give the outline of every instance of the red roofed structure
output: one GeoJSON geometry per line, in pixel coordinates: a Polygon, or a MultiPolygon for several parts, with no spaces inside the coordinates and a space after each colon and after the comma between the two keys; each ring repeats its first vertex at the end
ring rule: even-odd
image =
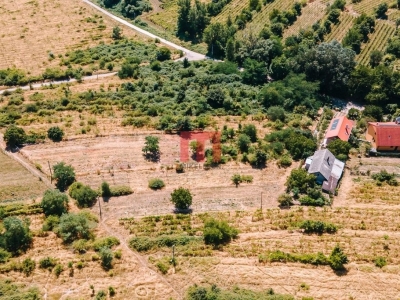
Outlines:
{"type": "Polygon", "coordinates": [[[353,127],[354,125],[353,121],[348,119],[346,116],[341,116],[332,119],[329,126],[325,136],[325,143],[323,144],[328,144],[332,141],[338,138],[344,141],[348,141],[349,138],[353,127]]]}
{"type": "Polygon", "coordinates": [[[400,124],[393,122],[369,122],[367,131],[366,138],[371,144],[373,149],[377,151],[391,151],[400,152],[400,124]]]}

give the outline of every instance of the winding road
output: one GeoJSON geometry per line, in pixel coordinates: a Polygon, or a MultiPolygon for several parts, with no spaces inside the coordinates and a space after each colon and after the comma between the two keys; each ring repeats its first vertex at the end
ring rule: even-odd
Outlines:
{"type": "Polygon", "coordinates": [[[192,51],[181,46],[164,39],[145,30],[132,24],[127,21],[122,19],[122,18],[116,16],[111,13],[88,0],[81,0],[109,17],[122,24],[138,32],[151,38],[156,39],[156,38],[160,40],[160,42],[173,48],[179,50],[183,51],[185,55],[184,55],[188,60],[193,61],[198,60],[202,60],[206,58],[206,56],[202,54],[192,51]]]}

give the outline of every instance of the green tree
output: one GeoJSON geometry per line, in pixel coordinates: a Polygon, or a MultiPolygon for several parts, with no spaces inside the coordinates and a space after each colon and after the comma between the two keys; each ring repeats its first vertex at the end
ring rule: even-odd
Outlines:
{"type": "Polygon", "coordinates": [[[159,138],[154,136],[146,136],[145,139],[145,145],[142,149],[143,155],[147,158],[145,159],[149,159],[153,161],[158,161],[159,159],[160,154],[159,143],[159,138]]]}
{"type": "Polygon", "coordinates": [[[179,188],[174,190],[171,194],[171,201],[175,206],[178,209],[188,209],[192,203],[192,196],[189,190],[182,187],[179,188]]]}
{"type": "Polygon", "coordinates": [[[219,108],[223,107],[224,102],[226,97],[225,94],[225,92],[218,86],[212,86],[207,92],[206,96],[207,102],[211,107],[215,108],[219,108]]]}
{"type": "Polygon", "coordinates": [[[208,54],[213,58],[223,58],[225,55],[225,50],[227,41],[229,37],[227,26],[221,23],[217,22],[216,23],[212,23],[204,30],[203,39],[207,44],[208,48],[208,54]]]}
{"type": "Polygon", "coordinates": [[[3,138],[6,143],[7,146],[12,148],[13,147],[17,146],[19,147],[23,145],[27,137],[25,131],[21,128],[14,125],[10,125],[6,130],[6,131],[3,138]]]}
{"type": "Polygon", "coordinates": [[[243,81],[245,84],[254,85],[260,85],[266,83],[267,79],[267,69],[265,65],[265,63],[256,61],[257,60],[249,59],[249,58],[245,60],[244,65],[244,71],[242,74],[243,81]]]}
{"type": "Polygon", "coordinates": [[[375,10],[375,15],[377,19],[387,19],[387,15],[386,14],[388,10],[388,4],[386,2],[382,2],[384,3],[379,4],[377,8],[375,10]]]}
{"type": "Polygon", "coordinates": [[[337,139],[329,143],[327,147],[336,157],[340,155],[345,155],[343,156],[348,157],[349,152],[351,148],[351,144],[349,142],[340,140],[341,139],[337,139]]]}
{"type": "Polygon", "coordinates": [[[117,40],[122,39],[123,35],[122,37],[122,29],[118,26],[114,26],[116,27],[113,27],[112,35],[112,39],[117,40]]]}
{"type": "Polygon", "coordinates": [[[348,259],[346,255],[343,252],[339,245],[336,245],[333,250],[330,256],[329,257],[329,261],[330,265],[333,270],[343,270],[344,268],[344,264],[346,264],[348,263],[348,259]]]}
{"type": "Polygon", "coordinates": [[[189,14],[191,7],[191,1],[189,0],[178,0],[178,9],[177,28],[178,34],[185,34],[185,33],[189,27],[189,14]]]}
{"type": "Polygon", "coordinates": [[[383,117],[383,111],[381,107],[373,105],[366,105],[362,113],[364,117],[368,117],[372,118],[376,121],[382,121],[383,117]]]}
{"type": "Polygon", "coordinates": [[[229,38],[226,45],[225,52],[225,57],[228,61],[232,61],[232,63],[235,59],[235,45],[234,40],[233,38],[229,38]]]}
{"type": "Polygon", "coordinates": [[[357,28],[351,28],[344,37],[342,42],[343,46],[347,47],[351,49],[356,53],[359,54],[361,50],[361,45],[363,38],[362,34],[361,34],[357,28]]]}
{"type": "Polygon", "coordinates": [[[70,214],[64,214],[60,217],[60,221],[57,232],[62,239],[65,243],[70,243],[76,240],[81,239],[85,239],[87,240],[91,238],[92,234],[91,235],[90,225],[88,220],[86,216],[82,214],[68,213],[70,214]]]}
{"type": "Polygon", "coordinates": [[[251,140],[249,136],[245,134],[240,134],[237,141],[238,146],[241,152],[244,153],[248,152],[250,144],[251,144],[251,140]]]}
{"type": "Polygon", "coordinates": [[[22,220],[16,217],[8,217],[3,220],[3,224],[5,231],[2,236],[4,240],[6,250],[15,254],[26,251],[31,245],[32,241],[32,234],[29,228],[30,223],[29,219],[22,220]]]}
{"type": "Polygon", "coordinates": [[[58,190],[46,190],[43,197],[41,202],[41,206],[45,215],[47,216],[54,215],[60,216],[63,214],[68,212],[68,196],[63,193],[62,193],[58,190]]]}
{"type": "Polygon", "coordinates": [[[306,193],[308,189],[309,188],[313,188],[315,185],[316,179],[315,175],[311,174],[308,173],[307,170],[303,169],[293,169],[290,174],[286,181],[287,191],[291,191],[295,189],[297,189],[302,193],[306,193]]]}
{"type": "Polygon", "coordinates": [[[74,182],[70,187],[69,191],[69,195],[74,199],[76,200],[78,207],[82,208],[89,207],[93,206],[96,200],[98,195],[96,191],[92,190],[90,187],[79,182],[74,182]]]}
{"type": "Polygon", "coordinates": [[[105,181],[103,181],[101,185],[101,195],[104,197],[110,197],[111,195],[111,190],[109,184],[105,181]]]}
{"type": "Polygon", "coordinates": [[[56,181],[56,187],[61,191],[65,191],[75,180],[75,173],[73,167],[65,164],[64,162],[60,162],[53,166],[53,176],[56,181]]]}
{"type": "Polygon", "coordinates": [[[343,94],[346,90],[350,75],[356,65],[355,58],[355,52],[350,49],[342,47],[342,45],[336,41],[326,43],[322,43],[297,57],[298,71],[304,72],[309,80],[320,82],[320,88],[322,93],[335,94],[343,94]]]}
{"type": "Polygon", "coordinates": [[[238,230],[230,225],[225,221],[221,220],[217,220],[212,218],[205,222],[203,232],[204,240],[206,244],[210,244],[216,246],[227,243],[234,239],[238,236],[238,230]]]}
{"type": "Polygon", "coordinates": [[[166,47],[160,47],[157,51],[156,55],[156,59],[159,61],[171,60],[171,51],[166,47]]]}
{"type": "Polygon", "coordinates": [[[102,247],[99,252],[99,253],[101,260],[101,264],[103,268],[107,270],[111,268],[112,268],[112,266],[113,254],[111,249],[107,247],[102,247]]]}
{"type": "Polygon", "coordinates": [[[251,164],[257,167],[265,167],[267,160],[267,155],[264,150],[258,149],[255,152],[255,159],[253,163],[251,164]]]}
{"type": "Polygon", "coordinates": [[[54,142],[60,142],[62,139],[64,135],[64,133],[62,129],[57,126],[56,126],[48,129],[47,134],[48,138],[50,139],[54,142]]]}

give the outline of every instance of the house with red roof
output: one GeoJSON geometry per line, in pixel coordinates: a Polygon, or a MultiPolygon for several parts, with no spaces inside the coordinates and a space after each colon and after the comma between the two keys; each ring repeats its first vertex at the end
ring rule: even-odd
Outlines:
{"type": "Polygon", "coordinates": [[[383,151],[400,152],[400,125],[397,121],[395,122],[369,122],[368,125],[368,131],[367,129],[366,139],[370,142],[372,147],[371,151],[383,151]]]}
{"type": "Polygon", "coordinates": [[[336,117],[332,119],[330,123],[325,136],[324,145],[327,145],[334,140],[339,138],[340,139],[344,141],[348,141],[351,134],[352,129],[354,125],[354,121],[350,120],[345,116],[339,116],[341,117],[336,117]]]}

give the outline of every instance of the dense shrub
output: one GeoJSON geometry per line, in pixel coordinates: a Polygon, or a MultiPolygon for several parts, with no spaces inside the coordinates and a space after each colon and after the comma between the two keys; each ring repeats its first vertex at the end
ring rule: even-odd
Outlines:
{"type": "Polygon", "coordinates": [[[290,191],[295,190],[293,189],[298,189],[300,193],[306,193],[308,189],[314,187],[316,179],[315,175],[310,174],[304,169],[293,169],[286,182],[287,190],[290,191]]]}
{"type": "Polygon", "coordinates": [[[101,249],[100,247],[99,253],[101,260],[101,264],[103,268],[107,270],[111,268],[112,268],[113,253],[112,252],[110,248],[106,247],[102,247],[101,249]]]}
{"type": "Polygon", "coordinates": [[[380,172],[372,175],[371,177],[379,183],[386,182],[390,185],[393,186],[397,186],[398,184],[398,183],[395,177],[397,176],[393,173],[391,174],[389,173],[385,170],[381,170],[380,172]]]}
{"type": "Polygon", "coordinates": [[[65,243],[70,243],[78,239],[90,239],[92,235],[90,223],[87,217],[83,214],[79,214],[69,213],[70,214],[65,214],[61,216],[59,224],[57,231],[58,234],[62,239],[65,243]]]}
{"type": "Polygon", "coordinates": [[[278,250],[264,254],[259,255],[259,263],[272,262],[280,262],[284,263],[291,262],[299,262],[304,264],[321,265],[329,265],[329,259],[323,253],[319,252],[315,254],[308,254],[290,253],[286,253],[279,250],[278,250]]]}
{"type": "Polygon", "coordinates": [[[192,203],[192,196],[189,190],[182,187],[179,188],[174,190],[171,194],[171,201],[175,206],[178,209],[188,209],[192,203]]]}
{"type": "Polygon", "coordinates": [[[29,219],[22,220],[16,217],[8,217],[3,220],[3,224],[5,231],[2,235],[2,238],[4,242],[6,250],[15,254],[18,254],[25,251],[31,246],[32,242],[32,234],[29,228],[30,223],[29,219]]]}
{"type": "Polygon", "coordinates": [[[336,245],[333,250],[330,256],[329,257],[329,263],[330,265],[333,270],[339,271],[344,269],[344,264],[348,263],[348,259],[346,255],[343,252],[339,245],[336,245]]]}
{"type": "Polygon", "coordinates": [[[128,186],[113,186],[115,187],[111,187],[111,196],[116,197],[120,196],[129,195],[133,193],[133,190],[128,186]]]}
{"type": "Polygon", "coordinates": [[[9,147],[22,146],[25,142],[27,136],[24,130],[21,128],[14,125],[12,125],[7,128],[3,138],[6,143],[7,146],[9,147]]]}
{"type": "Polygon", "coordinates": [[[155,178],[154,179],[150,179],[148,184],[149,188],[153,189],[154,190],[162,189],[164,186],[165,188],[165,186],[164,182],[161,179],[155,178]]]}
{"type": "Polygon", "coordinates": [[[236,228],[232,227],[225,221],[218,220],[214,219],[210,219],[205,222],[204,227],[203,234],[205,243],[217,246],[221,244],[228,243],[232,239],[236,238],[239,232],[236,228]]]}
{"type": "Polygon", "coordinates": [[[63,193],[62,193],[58,190],[46,190],[42,199],[41,204],[43,211],[46,216],[53,215],[61,216],[64,213],[68,212],[68,196],[63,193]]]}
{"type": "Polygon", "coordinates": [[[306,221],[301,222],[299,226],[299,228],[304,229],[305,234],[306,233],[315,233],[319,234],[326,233],[336,233],[337,230],[337,226],[331,223],[329,223],[321,221],[305,220],[306,221]]]}
{"type": "Polygon", "coordinates": [[[50,139],[54,142],[60,142],[62,139],[64,135],[64,133],[62,129],[57,126],[56,126],[48,129],[47,134],[48,138],[50,139]]]}
{"type": "Polygon", "coordinates": [[[180,235],[162,235],[155,238],[145,236],[135,237],[131,239],[129,243],[130,247],[139,252],[144,252],[152,250],[157,248],[168,247],[172,247],[173,245],[178,246],[186,245],[194,241],[198,240],[198,238],[192,236],[180,235]]]}
{"type": "Polygon", "coordinates": [[[287,207],[293,205],[293,197],[289,194],[286,193],[284,194],[279,195],[278,200],[279,206],[283,207],[287,207]]]}
{"type": "Polygon", "coordinates": [[[387,265],[387,263],[386,258],[379,256],[380,257],[376,257],[374,260],[375,267],[376,266],[378,267],[381,268],[387,265]]]}
{"type": "Polygon", "coordinates": [[[77,201],[77,205],[82,208],[83,207],[90,207],[94,204],[96,200],[98,195],[96,191],[92,190],[89,186],[83,185],[83,184],[79,182],[75,182],[70,186],[69,193],[70,196],[77,201]]]}
{"type": "Polygon", "coordinates": [[[110,237],[101,238],[97,239],[93,242],[93,249],[96,251],[100,251],[101,248],[111,248],[120,244],[120,240],[115,237],[110,236],[110,237]]]}
{"type": "Polygon", "coordinates": [[[12,255],[11,253],[2,248],[0,248],[0,263],[6,263],[12,255]]]}
{"type": "Polygon", "coordinates": [[[45,231],[50,231],[54,229],[58,226],[59,222],[59,216],[55,215],[49,215],[46,219],[43,225],[42,230],[45,231]]]}
{"type": "Polygon", "coordinates": [[[156,57],[158,61],[163,61],[171,59],[171,52],[168,48],[164,47],[161,47],[157,50],[156,57]]]}
{"type": "Polygon", "coordinates": [[[36,267],[36,262],[30,258],[27,258],[22,261],[22,270],[26,277],[30,276],[36,267]]]}
{"type": "Polygon", "coordinates": [[[46,257],[39,260],[39,267],[43,269],[45,269],[52,270],[55,266],[57,263],[56,259],[55,259],[51,257],[46,257]]]}

